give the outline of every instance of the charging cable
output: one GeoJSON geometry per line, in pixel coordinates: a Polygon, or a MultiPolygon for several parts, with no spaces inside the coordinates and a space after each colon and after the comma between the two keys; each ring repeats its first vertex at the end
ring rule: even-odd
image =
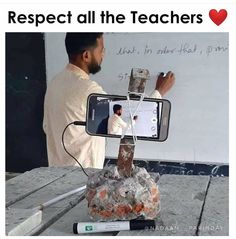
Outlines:
{"type": "Polygon", "coordinates": [[[62,144],[64,149],[66,153],[76,161],[81,168],[85,175],[88,177],[88,175],[85,171],[83,167],[75,157],[69,152],[68,151],[65,146],[64,139],[64,135],[67,129],[70,125],[74,125],[79,126],[77,125],[84,126],[86,125],[86,122],[76,121],[69,123],[64,129],[62,135],[62,144]]]}

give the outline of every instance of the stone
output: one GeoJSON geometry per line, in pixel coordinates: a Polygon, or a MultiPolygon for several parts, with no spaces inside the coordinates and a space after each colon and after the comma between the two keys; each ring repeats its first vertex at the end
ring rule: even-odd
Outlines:
{"type": "Polygon", "coordinates": [[[152,219],[156,218],[159,212],[160,198],[158,187],[154,180],[146,170],[145,168],[136,167],[134,166],[131,173],[131,177],[124,177],[120,175],[117,166],[109,166],[98,172],[91,175],[87,181],[86,198],[88,202],[88,210],[90,218],[95,221],[113,221],[120,220],[143,219],[152,219]]]}
{"type": "Polygon", "coordinates": [[[134,148],[135,150],[134,140],[132,139],[122,138],[120,142],[119,154],[118,155],[117,166],[119,174],[123,177],[130,177],[131,175],[133,164],[134,148]]]}
{"type": "Polygon", "coordinates": [[[129,84],[128,91],[131,92],[144,93],[145,88],[146,84],[146,81],[150,79],[150,74],[148,70],[147,69],[133,68],[131,72],[131,74],[129,84]]]}

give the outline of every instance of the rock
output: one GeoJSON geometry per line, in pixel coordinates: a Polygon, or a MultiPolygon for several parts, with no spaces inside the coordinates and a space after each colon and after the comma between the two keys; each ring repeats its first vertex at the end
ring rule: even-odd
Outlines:
{"type": "Polygon", "coordinates": [[[86,198],[88,202],[88,207],[89,215],[93,220],[98,221],[130,220],[139,218],[146,219],[152,219],[156,218],[159,212],[160,196],[157,184],[155,182],[148,172],[144,168],[134,167],[132,171],[131,177],[126,178],[119,175],[117,168],[117,166],[110,166],[90,176],[87,183],[86,198]]]}

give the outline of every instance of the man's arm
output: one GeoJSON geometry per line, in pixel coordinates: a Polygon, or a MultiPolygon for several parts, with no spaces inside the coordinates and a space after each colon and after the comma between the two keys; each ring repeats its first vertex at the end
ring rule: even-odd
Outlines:
{"type": "MultiPolygon", "coordinates": [[[[131,123],[127,123],[121,118],[119,118],[119,124],[122,128],[123,129],[127,128],[128,131],[131,127],[131,123]]],[[[134,118],[132,120],[132,124],[135,125],[136,119],[137,121],[138,116],[134,116],[134,118]]]]}
{"type": "Polygon", "coordinates": [[[118,119],[118,124],[123,128],[121,129],[125,129],[127,127],[127,123],[120,117],[118,119]]]}
{"type": "Polygon", "coordinates": [[[169,71],[166,75],[165,77],[164,74],[165,73],[161,73],[158,77],[156,83],[155,91],[156,89],[160,94],[162,96],[164,95],[171,89],[175,82],[175,77],[173,72],[169,71]]]}
{"type": "Polygon", "coordinates": [[[103,89],[97,82],[93,81],[92,81],[90,86],[88,90],[88,94],[96,93],[99,94],[107,94],[103,89]]]}
{"type": "Polygon", "coordinates": [[[171,89],[175,82],[175,78],[174,73],[173,74],[170,70],[166,75],[164,78],[164,73],[161,73],[158,77],[156,83],[155,89],[151,95],[149,96],[152,98],[156,98],[161,99],[164,94],[165,94],[171,89]]]}

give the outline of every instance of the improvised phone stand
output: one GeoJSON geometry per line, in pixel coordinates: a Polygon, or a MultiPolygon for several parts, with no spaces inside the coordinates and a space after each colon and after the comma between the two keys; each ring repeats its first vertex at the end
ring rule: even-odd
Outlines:
{"type": "MultiPolygon", "coordinates": [[[[133,138],[129,138],[123,137],[125,138],[121,138],[120,143],[118,158],[117,164],[118,170],[121,175],[125,177],[130,177],[133,166],[133,159],[135,147],[135,139],[133,138]]],[[[132,69],[131,74],[128,90],[128,94],[131,95],[136,94],[134,93],[144,94],[146,83],[150,76],[148,70],[144,69],[140,69],[134,68],[136,69],[132,69]]]]}
{"type": "MultiPolygon", "coordinates": [[[[133,161],[136,139],[135,135],[131,138],[125,137],[121,138],[117,163],[117,166],[112,166],[106,167],[100,171],[88,177],[86,194],[86,198],[88,202],[88,210],[90,218],[96,221],[113,221],[120,220],[143,219],[152,219],[156,218],[160,210],[160,196],[157,184],[144,167],[143,169],[133,165],[133,161]]],[[[142,100],[146,83],[150,76],[148,70],[135,68],[131,70],[131,75],[128,90],[128,100],[131,95],[141,95],[140,100],[142,100]]],[[[130,110],[131,119],[133,116],[130,110]]]]}

